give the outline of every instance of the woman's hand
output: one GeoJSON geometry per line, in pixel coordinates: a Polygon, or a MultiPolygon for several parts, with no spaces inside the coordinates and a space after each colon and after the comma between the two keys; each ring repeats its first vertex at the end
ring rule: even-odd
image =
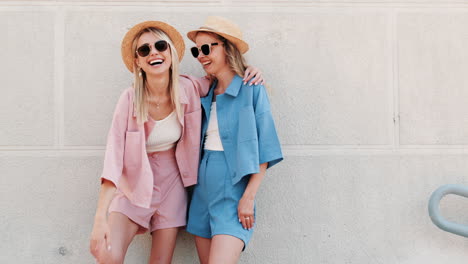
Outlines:
{"type": "Polygon", "coordinates": [[[110,230],[108,224],[106,220],[95,220],[95,221],[91,235],[90,244],[90,251],[93,256],[99,261],[100,257],[103,253],[102,251],[105,250],[111,251],[110,236],[110,230]]]}
{"type": "Polygon", "coordinates": [[[253,227],[255,222],[254,215],[254,200],[243,196],[240,200],[238,206],[238,217],[244,229],[248,229],[249,230],[253,227]]]}
{"type": "Polygon", "coordinates": [[[249,85],[256,84],[254,85],[261,84],[263,85],[265,82],[261,71],[257,68],[252,66],[248,66],[245,72],[243,80],[245,85],[248,81],[249,83],[249,85]]]}

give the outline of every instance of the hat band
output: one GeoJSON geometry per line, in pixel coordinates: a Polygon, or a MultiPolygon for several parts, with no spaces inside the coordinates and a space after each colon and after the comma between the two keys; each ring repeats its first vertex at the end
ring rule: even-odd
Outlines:
{"type": "Polygon", "coordinates": [[[198,29],[203,30],[208,30],[212,31],[217,34],[223,38],[226,38],[222,35],[220,34],[225,34],[232,37],[237,38],[239,37],[233,35],[229,33],[226,33],[210,27],[204,26],[203,26],[198,29]]]}
{"type": "Polygon", "coordinates": [[[205,29],[209,30],[218,31],[216,29],[209,27],[203,26],[199,28],[201,29],[205,29]]]}

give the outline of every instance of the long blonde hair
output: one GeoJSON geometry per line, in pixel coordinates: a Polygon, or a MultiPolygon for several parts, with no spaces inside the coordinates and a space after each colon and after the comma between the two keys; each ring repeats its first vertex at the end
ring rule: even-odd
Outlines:
{"type": "MultiPolygon", "coordinates": [[[[231,69],[238,75],[243,78],[245,73],[245,71],[247,68],[247,64],[245,59],[243,55],[235,45],[231,42],[225,38],[217,34],[212,34],[214,35],[221,41],[222,41],[224,45],[224,49],[226,54],[227,62],[231,69]]],[[[267,92],[271,93],[271,89],[269,85],[265,83],[264,87],[265,86],[267,92]]]]}
{"type": "MultiPolygon", "coordinates": [[[[182,119],[182,109],[179,98],[179,57],[177,51],[169,37],[160,29],[150,27],[144,29],[138,34],[136,36],[132,44],[132,52],[136,59],[138,55],[136,53],[138,38],[145,33],[152,33],[157,37],[168,42],[171,53],[172,63],[169,72],[169,88],[171,101],[175,108],[178,117],[182,119]]],[[[146,73],[138,67],[134,59],[133,71],[134,75],[134,90],[135,94],[133,102],[137,118],[137,123],[141,124],[148,121],[149,95],[149,91],[146,85],[147,80],[146,73]]]]}
{"type": "Polygon", "coordinates": [[[221,40],[222,41],[224,45],[224,49],[226,54],[227,62],[231,69],[238,75],[242,77],[243,77],[247,66],[246,60],[237,47],[231,42],[225,38],[217,34],[215,34],[217,38],[221,40]]]}

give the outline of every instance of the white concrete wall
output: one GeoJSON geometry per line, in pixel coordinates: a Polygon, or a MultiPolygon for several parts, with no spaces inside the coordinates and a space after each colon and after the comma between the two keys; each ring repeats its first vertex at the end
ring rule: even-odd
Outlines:
{"type": "MultiPolygon", "coordinates": [[[[184,33],[202,24],[208,14],[219,14],[234,20],[243,28],[251,49],[247,56],[250,63],[262,69],[273,91],[271,98],[286,159],[269,172],[258,196],[258,226],[250,245],[241,258],[241,263],[412,263],[468,263],[468,239],[441,231],[432,224],[427,213],[428,197],[438,186],[448,183],[468,184],[468,0],[361,1],[343,0],[304,1],[230,0],[140,1],[0,1],[0,81],[1,85],[0,111],[0,263],[94,263],[87,249],[97,198],[105,140],[113,109],[120,92],[131,84],[131,77],[120,59],[120,42],[128,27],[145,20],[165,20],[184,33]]],[[[442,212],[448,219],[468,225],[468,200],[451,196],[442,201],[442,212]]],[[[179,236],[174,263],[198,263],[192,237],[184,232],[179,236]]],[[[137,237],[131,246],[126,263],[146,263],[150,245],[149,235],[137,237]]],[[[202,70],[188,53],[182,64],[183,72],[201,76],[202,70]]]]}

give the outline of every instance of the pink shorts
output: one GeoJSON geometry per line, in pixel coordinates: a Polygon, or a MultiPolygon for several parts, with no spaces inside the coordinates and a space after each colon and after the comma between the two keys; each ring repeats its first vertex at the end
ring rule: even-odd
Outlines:
{"type": "Polygon", "coordinates": [[[149,153],[148,156],[153,173],[154,179],[153,194],[150,208],[144,208],[133,205],[124,194],[118,190],[109,207],[109,212],[119,212],[125,215],[131,220],[140,226],[137,234],[145,233],[149,229],[151,233],[156,230],[161,229],[184,226],[186,225],[187,197],[187,193],[183,185],[180,175],[175,156],[175,148],[165,151],[149,153]]]}

